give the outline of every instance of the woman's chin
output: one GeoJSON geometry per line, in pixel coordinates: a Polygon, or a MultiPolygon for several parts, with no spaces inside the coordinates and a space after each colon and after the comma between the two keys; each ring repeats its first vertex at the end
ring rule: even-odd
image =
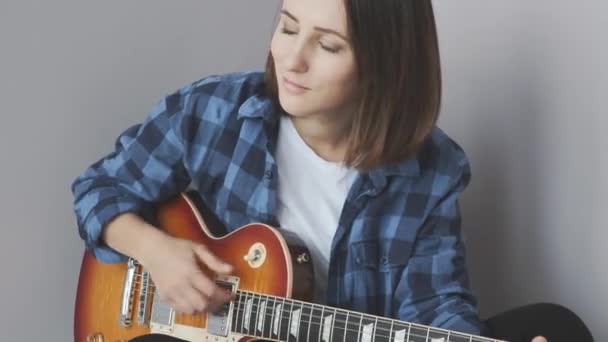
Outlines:
{"type": "Polygon", "coordinates": [[[297,116],[299,115],[293,113],[302,113],[306,112],[309,108],[309,106],[306,106],[306,102],[299,98],[294,98],[288,95],[286,96],[279,96],[280,103],[283,110],[292,115],[297,116]]]}

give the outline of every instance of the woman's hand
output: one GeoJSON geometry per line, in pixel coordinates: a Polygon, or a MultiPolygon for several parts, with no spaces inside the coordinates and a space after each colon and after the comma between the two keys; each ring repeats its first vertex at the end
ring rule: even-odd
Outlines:
{"type": "Polygon", "coordinates": [[[146,251],[139,256],[138,260],[150,274],[156,287],[156,293],[164,303],[168,304],[178,312],[189,314],[215,311],[223,304],[231,300],[232,296],[230,292],[216,285],[214,281],[201,269],[201,264],[205,266],[210,270],[219,274],[229,274],[232,270],[232,266],[222,261],[203,245],[187,240],[175,238],[162,233],[149,242],[146,251]]]}

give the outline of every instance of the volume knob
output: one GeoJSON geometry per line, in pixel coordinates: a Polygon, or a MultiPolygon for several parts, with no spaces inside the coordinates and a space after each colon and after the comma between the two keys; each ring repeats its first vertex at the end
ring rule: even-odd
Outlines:
{"type": "Polygon", "coordinates": [[[99,333],[95,333],[87,336],[86,342],[104,342],[104,339],[103,334],[99,333]]]}

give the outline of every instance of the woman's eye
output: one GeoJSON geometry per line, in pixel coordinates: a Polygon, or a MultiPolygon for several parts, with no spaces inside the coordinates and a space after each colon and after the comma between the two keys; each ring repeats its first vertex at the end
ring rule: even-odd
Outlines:
{"type": "Polygon", "coordinates": [[[322,48],[327,51],[334,54],[340,51],[340,49],[338,48],[331,48],[322,44],[323,43],[319,43],[322,48]]]}
{"type": "Polygon", "coordinates": [[[295,32],[287,30],[286,28],[282,28],[281,31],[284,34],[291,35],[295,34],[295,32]]]}

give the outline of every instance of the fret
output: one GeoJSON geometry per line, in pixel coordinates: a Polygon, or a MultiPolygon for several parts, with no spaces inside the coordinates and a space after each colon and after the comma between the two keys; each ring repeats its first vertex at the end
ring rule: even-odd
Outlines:
{"type": "Polygon", "coordinates": [[[258,292],[253,295],[252,314],[251,321],[251,327],[250,334],[255,336],[259,336],[260,332],[262,329],[262,319],[264,319],[263,312],[260,312],[262,304],[262,297],[258,292]]]}
{"type": "Polygon", "coordinates": [[[282,309],[280,313],[279,326],[279,340],[284,341],[288,341],[289,332],[290,326],[289,326],[291,315],[291,302],[283,299],[282,305],[282,309]]]}
{"type": "Polygon", "coordinates": [[[265,337],[264,333],[266,332],[266,328],[267,324],[266,323],[268,319],[268,313],[267,309],[268,303],[268,297],[263,295],[259,295],[257,311],[257,321],[255,329],[255,336],[265,337]]]}
{"type": "Polygon", "coordinates": [[[359,336],[360,323],[362,319],[362,314],[354,312],[350,312],[347,318],[346,326],[345,341],[360,341],[359,336]]]}
{"type": "Polygon", "coordinates": [[[255,326],[254,311],[254,294],[252,293],[247,296],[245,307],[244,330],[246,334],[251,335],[255,334],[255,329],[254,331],[255,326]]]}
{"type": "Polygon", "coordinates": [[[358,331],[359,341],[361,337],[361,331],[362,333],[361,327],[362,329],[363,315],[364,317],[363,313],[360,318],[359,324],[358,327],[358,331]]]}
{"type": "Polygon", "coordinates": [[[374,335],[373,342],[391,342],[392,320],[387,319],[383,318],[378,318],[376,324],[376,329],[374,335]]]}
{"type": "Polygon", "coordinates": [[[410,340],[410,326],[409,324],[401,323],[397,321],[393,321],[393,326],[392,330],[393,332],[391,340],[393,342],[410,342],[414,340],[410,340]]]}
{"type": "Polygon", "coordinates": [[[373,318],[375,319],[374,324],[374,330],[372,334],[372,342],[375,342],[376,339],[375,338],[377,334],[378,321],[378,317],[376,316],[373,318]]]}
{"type": "Polygon", "coordinates": [[[265,310],[263,327],[263,331],[261,336],[265,338],[272,338],[272,331],[274,319],[274,314],[276,301],[274,297],[266,296],[265,297],[266,302],[265,306],[265,310]]]}
{"type": "Polygon", "coordinates": [[[347,310],[346,315],[344,322],[344,331],[343,342],[346,342],[346,338],[348,330],[348,318],[350,314],[350,311],[348,311],[347,310]]]}
{"type": "Polygon", "coordinates": [[[302,303],[301,309],[302,310],[300,318],[300,326],[298,336],[298,341],[308,341],[310,334],[310,328],[312,321],[312,305],[308,303],[302,303]]]}
{"type": "Polygon", "coordinates": [[[361,326],[361,342],[372,342],[373,335],[375,331],[375,325],[376,319],[372,316],[367,315],[363,315],[362,317],[361,326]]]}
{"type": "Polygon", "coordinates": [[[321,340],[321,333],[323,308],[317,305],[311,304],[311,309],[312,313],[310,318],[311,322],[309,326],[309,331],[308,341],[317,341],[317,342],[321,340]]]}
{"type": "Polygon", "coordinates": [[[267,299],[262,296],[260,294],[257,303],[256,316],[256,320],[255,335],[263,337],[264,331],[264,327],[266,316],[266,309],[267,299]]]}
{"type": "Polygon", "coordinates": [[[239,304],[239,300],[240,294],[237,293],[232,308],[232,319],[230,327],[230,331],[235,332],[236,332],[237,323],[238,315],[239,309],[238,311],[239,304]]]}
{"type": "Polygon", "coordinates": [[[319,338],[318,342],[322,341],[323,339],[325,321],[324,320],[324,313],[325,307],[322,307],[321,310],[320,320],[319,329],[319,338]]]}
{"type": "Polygon", "coordinates": [[[274,339],[278,338],[280,331],[280,323],[282,311],[283,303],[279,302],[278,298],[275,300],[273,312],[272,318],[273,317],[271,338],[274,339]]]}
{"type": "Polygon", "coordinates": [[[245,322],[247,319],[246,306],[248,295],[248,294],[249,293],[245,292],[240,305],[240,308],[242,312],[241,322],[239,328],[239,332],[243,333],[241,334],[246,334],[246,332],[244,328],[245,326],[245,322]]]}
{"type": "Polygon", "coordinates": [[[341,310],[334,310],[334,323],[333,325],[331,341],[344,341],[345,337],[346,321],[348,316],[348,312],[341,310]]]}
{"type": "Polygon", "coordinates": [[[235,301],[235,305],[236,309],[235,318],[233,322],[233,331],[238,333],[242,333],[242,330],[240,330],[241,326],[242,326],[244,310],[243,311],[244,301],[244,296],[245,296],[242,292],[237,294],[237,297],[235,301]]]}
{"type": "Polygon", "coordinates": [[[288,341],[289,341],[289,337],[291,336],[292,330],[292,322],[294,310],[293,308],[293,304],[290,300],[288,304],[289,305],[290,305],[289,309],[287,313],[288,319],[287,317],[287,322],[282,322],[287,324],[286,327],[286,331],[285,340],[288,341]]]}

